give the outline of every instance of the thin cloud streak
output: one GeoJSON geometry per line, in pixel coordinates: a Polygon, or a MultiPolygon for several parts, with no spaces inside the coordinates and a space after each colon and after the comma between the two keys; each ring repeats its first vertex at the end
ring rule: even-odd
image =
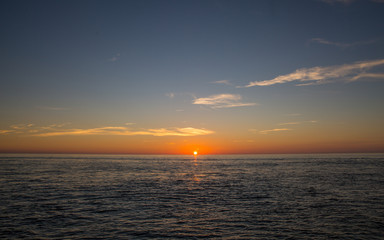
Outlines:
{"type": "Polygon", "coordinates": [[[330,45],[339,47],[344,48],[352,47],[360,45],[366,45],[371,44],[376,42],[376,40],[360,41],[359,42],[347,43],[335,42],[320,38],[313,38],[309,41],[312,42],[313,42],[326,45],[330,45]]]}
{"type": "Polygon", "coordinates": [[[245,103],[241,102],[242,97],[240,95],[230,94],[219,94],[217,95],[212,95],[208,97],[202,98],[198,98],[193,101],[193,104],[201,105],[205,105],[209,106],[213,108],[227,108],[236,107],[253,106],[258,104],[256,103],[245,103]]]}
{"type": "Polygon", "coordinates": [[[277,129],[263,130],[258,132],[261,134],[267,134],[275,132],[285,131],[289,131],[293,129],[285,128],[275,128],[277,129]]]}
{"type": "Polygon", "coordinates": [[[384,66],[384,59],[378,59],[380,60],[375,60],[359,62],[356,62],[352,64],[339,65],[326,67],[321,67],[305,68],[299,69],[292,73],[284,75],[281,75],[275,78],[270,80],[258,81],[251,82],[244,87],[264,86],[268,86],[276,84],[286,83],[295,81],[302,82],[301,86],[306,85],[321,84],[333,82],[342,80],[347,82],[356,80],[360,78],[366,77],[383,78],[384,73],[373,73],[365,72],[375,67],[384,66]]]}
{"type": "Polygon", "coordinates": [[[14,130],[0,130],[0,135],[4,135],[9,134],[14,132],[14,130]]]}
{"type": "Polygon", "coordinates": [[[35,124],[14,124],[16,125],[11,125],[10,127],[11,129],[20,130],[26,129],[31,127],[35,124]]]}
{"type": "MultiPolygon", "coordinates": [[[[250,132],[255,133],[263,134],[267,134],[284,131],[290,131],[294,129],[288,128],[275,128],[273,129],[261,130],[253,129],[249,129],[250,132]]],[[[307,123],[311,123],[313,124],[318,122],[315,120],[311,120],[309,121],[303,121],[289,122],[277,124],[280,126],[291,125],[299,125],[307,123]]]]}
{"type": "Polygon", "coordinates": [[[50,130],[58,128],[61,128],[66,125],[71,124],[69,123],[64,123],[60,124],[53,124],[46,126],[40,127],[40,129],[46,130],[50,130]]]}
{"type": "MultiPolygon", "coordinates": [[[[22,124],[14,125],[10,126],[10,129],[4,129],[0,130],[0,135],[11,134],[25,134],[29,136],[42,137],[67,136],[99,135],[110,135],[133,136],[139,135],[158,136],[182,136],[186,137],[191,136],[195,136],[212,134],[215,132],[210,130],[202,128],[201,129],[197,128],[190,127],[178,128],[167,128],[147,129],[133,130],[127,127],[123,126],[109,126],[96,128],[80,129],[75,128],[71,129],[66,129],[62,128],[66,123],[62,124],[52,124],[48,126],[38,127],[33,127],[33,124],[22,124]]],[[[129,126],[134,123],[128,123],[129,126]]]]}
{"type": "Polygon", "coordinates": [[[115,133],[119,133],[121,131],[127,129],[123,127],[101,127],[103,128],[83,129],[65,129],[58,131],[47,132],[43,133],[35,134],[34,136],[46,137],[53,136],[75,135],[115,135],[115,133]]]}
{"type": "Polygon", "coordinates": [[[384,78],[384,73],[362,73],[350,79],[350,81],[355,81],[361,78],[384,78]]]}
{"type": "Polygon", "coordinates": [[[288,123],[283,123],[277,124],[281,126],[286,125],[298,125],[302,123],[300,122],[286,122],[288,123]]]}
{"type": "Polygon", "coordinates": [[[174,93],[170,92],[172,93],[167,93],[164,95],[171,99],[173,99],[175,97],[175,93],[174,93]]]}
{"type": "Polygon", "coordinates": [[[317,123],[317,121],[315,120],[310,120],[312,121],[307,121],[291,122],[281,123],[277,125],[283,126],[286,125],[298,125],[308,123],[317,123]]]}
{"type": "Polygon", "coordinates": [[[169,129],[164,128],[156,129],[148,129],[141,131],[132,131],[127,128],[123,127],[101,127],[103,128],[81,129],[69,129],[60,131],[43,133],[37,134],[33,136],[46,137],[58,136],[79,135],[113,135],[130,136],[141,135],[162,136],[191,136],[206,135],[214,133],[213,131],[205,129],[199,129],[190,127],[169,129]]]}
{"type": "Polygon", "coordinates": [[[211,82],[217,84],[232,85],[229,80],[218,80],[220,81],[211,82]]]}

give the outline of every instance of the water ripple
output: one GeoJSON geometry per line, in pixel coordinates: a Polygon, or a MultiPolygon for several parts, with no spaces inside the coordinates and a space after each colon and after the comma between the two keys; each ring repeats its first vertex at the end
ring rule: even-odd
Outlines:
{"type": "Polygon", "coordinates": [[[384,155],[310,155],[208,156],[195,160],[191,157],[181,156],[113,156],[79,155],[0,155],[0,237],[7,239],[151,239],[341,239],[384,239],[384,155]]]}

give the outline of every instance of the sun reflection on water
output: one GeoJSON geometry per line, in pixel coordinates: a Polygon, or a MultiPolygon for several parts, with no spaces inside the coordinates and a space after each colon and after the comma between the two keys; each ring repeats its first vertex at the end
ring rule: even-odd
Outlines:
{"type": "Polygon", "coordinates": [[[199,165],[198,158],[198,152],[196,151],[193,152],[194,157],[194,161],[193,162],[194,168],[192,173],[193,175],[193,181],[195,182],[199,182],[200,180],[198,176],[200,176],[195,172],[199,170],[197,169],[199,165]]]}

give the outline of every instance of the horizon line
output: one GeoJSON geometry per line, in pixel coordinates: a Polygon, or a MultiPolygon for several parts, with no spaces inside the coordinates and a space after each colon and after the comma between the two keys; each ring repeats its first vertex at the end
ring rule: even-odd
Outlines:
{"type": "MultiPolygon", "coordinates": [[[[210,153],[204,154],[200,153],[197,155],[206,155],[204,156],[211,155],[281,155],[286,155],[293,154],[291,155],[308,154],[384,154],[384,151],[380,152],[381,151],[358,151],[354,152],[338,151],[329,152],[323,151],[316,152],[270,152],[248,153],[210,153]]],[[[9,151],[11,152],[0,152],[0,154],[46,154],[69,155],[75,155],[73,154],[80,155],[184,155],[188,156],[189,155],[193,155],[193,152],[189,154],[183,153],[114,153],[102,152],[98,153],[84,152],[26,152],[15,152],[9,151]]]]}

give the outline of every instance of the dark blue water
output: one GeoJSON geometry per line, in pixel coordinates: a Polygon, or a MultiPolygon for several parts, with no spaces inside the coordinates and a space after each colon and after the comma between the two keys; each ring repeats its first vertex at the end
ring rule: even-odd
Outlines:
{"type": "Polygon", "coordinates": [[[119,156],[97,155],[0,155],[0,238],[5,239],[202,239],[384,239],[384,155],[380,154],[356,155],[269,155],[225,156],[200,156],[196,160],[191,156],[119,156]]]}

